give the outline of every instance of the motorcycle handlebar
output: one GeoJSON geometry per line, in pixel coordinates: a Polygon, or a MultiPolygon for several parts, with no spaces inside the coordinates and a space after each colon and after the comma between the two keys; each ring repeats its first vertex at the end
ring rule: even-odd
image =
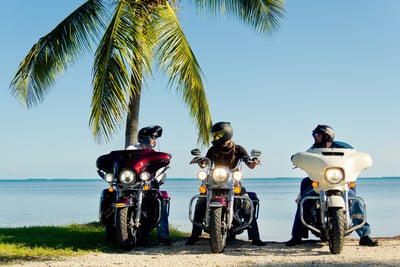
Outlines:
{"type": "MultiPolygon", "coordinates": [[[[189,163],[189,164],[193,164],[197,163],[198,164],[200,168],[204,168],[208,166],[211,166],[211,160],[205,157],[194,157],[189,163]]],[[[243,163],[250,164],[254,163],[257,165],[261,165],[260,159],[257,157],[244,157],[240,159],[237,165],[239,166],[240,164],[240,162],[245,162],[243,163]]]]}
{"type": "Polygon", "coordinates": [[[260,165],[261,163],[260,159],[257,157],[249,157],[249,159],[248,157],[246,161],[245,159],[245,163],[247,163],[247,164],[255,162],[257,164],[255,165],[260,165]]]}

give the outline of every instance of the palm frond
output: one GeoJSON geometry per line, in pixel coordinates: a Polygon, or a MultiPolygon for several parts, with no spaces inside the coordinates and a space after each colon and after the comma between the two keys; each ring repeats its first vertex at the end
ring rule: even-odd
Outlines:
{"type": "Polygon", "coordinates": [[[283,17],[284,7],[284,0],[196,0],[196,3],[199,9],[204,11],[208,10],[216,14],[218,13],[223,14],[228,13],[233,15],[239,19],[242,22],[252,27],[257,32],[264,34],[268,34],[279,28],[281,18],[283,17]]]}
{"type": "MultiPolygon", "coordinates": [[[[143,68],[148,69],[151,64],[151,59],[148,58],[148,52],[142,52],[149,50],[146,41],[146,37],[143,33],[143,16],[139,12],[144,10],[143,7],[133,6],[135,3],[128,3],[125,1],[120,1],[117,5],[112,19],[102,39],[96,52],[93,73],[93,77],[94,89],[92,99],[92,107],[89,123],[92,128],[94,136],[97,142],[109,141],[109,139],[114,132],[118,130],[128,111],[128,105],[130,97],[140,92],[140,88],[143,75],[143,68]]],[[[135,5],[141,5],[137,0],[135,5]]]]}
{"type": "Polygon", "coordinates": [[[183,101],[190,109],[191,116],[197,124],[198,130],[198,144],[209,145],[210,131],[212,122],[202,80],[202,73],[199,65],[179,24],[176,14],[175,9],[167,3],[165,6],[161,6],[157,9],[155,23],[159,39],[158,40],[157,54],[162,68],[170,77],[169,82],[170,86],[176,84],[178,93],[183,97],[183,101]]]}
{"type": "Polygon", "coordinates": [[[11,83],[12,94],[29,108],[38,103],[41,103],[58,76],[64,72],[68,65],[73,63],[82,53],[91,49],[91,42],[97,37],[99,32],[104,26],[104,7],[99,0],[91,0],[86,2],[77,9],[59,24],[48,34],[40,39],[31,49],[19,66],[18,70],[11,83]]]}

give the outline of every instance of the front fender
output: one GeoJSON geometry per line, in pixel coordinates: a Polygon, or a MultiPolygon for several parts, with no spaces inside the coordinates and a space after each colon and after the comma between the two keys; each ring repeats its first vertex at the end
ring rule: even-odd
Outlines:
{"type": "Polygon", "coordinates": [[[227,206],[227,201],[225,197],[214,197],[210,202],[209,207],[212,208],[224,207],[227,206]]]}
{"type": "Polygon", "coordinates": [[[136,199],[135,199],[130,196],[121,196],[115,203],[115,207],[118,208],[130,207],[136,205],[137,202],[136,199]]]}
{"type": "Polygon", "coordinates": [[[327,196],[327,206],[328,208],[333,207],[341,208],[345,208],[345,202],[343,197],[339,195],[330,195],[332,196],[327,196]]]}

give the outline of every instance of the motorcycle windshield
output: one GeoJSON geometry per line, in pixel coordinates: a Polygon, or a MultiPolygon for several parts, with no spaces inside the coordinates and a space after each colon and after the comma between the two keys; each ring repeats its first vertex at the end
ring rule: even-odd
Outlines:
{"type": "Polygon", "coordinates": [[[338,141],[333,141],[332,144],[333,142],[332,148],[339,148],[348,149],[352,149],[354,148],[350,145],[344,142],[338,141]]]}

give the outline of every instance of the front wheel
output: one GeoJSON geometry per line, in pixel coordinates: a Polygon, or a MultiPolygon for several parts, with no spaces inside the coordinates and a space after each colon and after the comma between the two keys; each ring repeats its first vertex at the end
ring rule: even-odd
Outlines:
{"type": "Polygon", "coordinates": [[[328,212],[329,212],[328,226],[329,240],[329,248],[332,254],[337,254],[341,253],[342,250],[344,245],[345,228],[345,224],[343,208],[330,208],[328,212]]]}
{"type": "Polygon", "coordinates": [[[222,253],[226,245],[226,241],[228,232],[227,225],[227,217],[225,212],[223,212],[222,207],[217,207],[219,208],[212,208],[210,211],[210,237],[211,249],[213,253],[222,253]]]}
{"type": "Polygon", "coordinates": [[[116,224],[116,231],[117,235],[118,243],[121,248],[125,250],[132,250],[135,245],[137,241],[137,235],[138,230],[134,226],[134,213],[132,208],[125,207],[125,208],[118,209],[117,213],[116,224]]]}

